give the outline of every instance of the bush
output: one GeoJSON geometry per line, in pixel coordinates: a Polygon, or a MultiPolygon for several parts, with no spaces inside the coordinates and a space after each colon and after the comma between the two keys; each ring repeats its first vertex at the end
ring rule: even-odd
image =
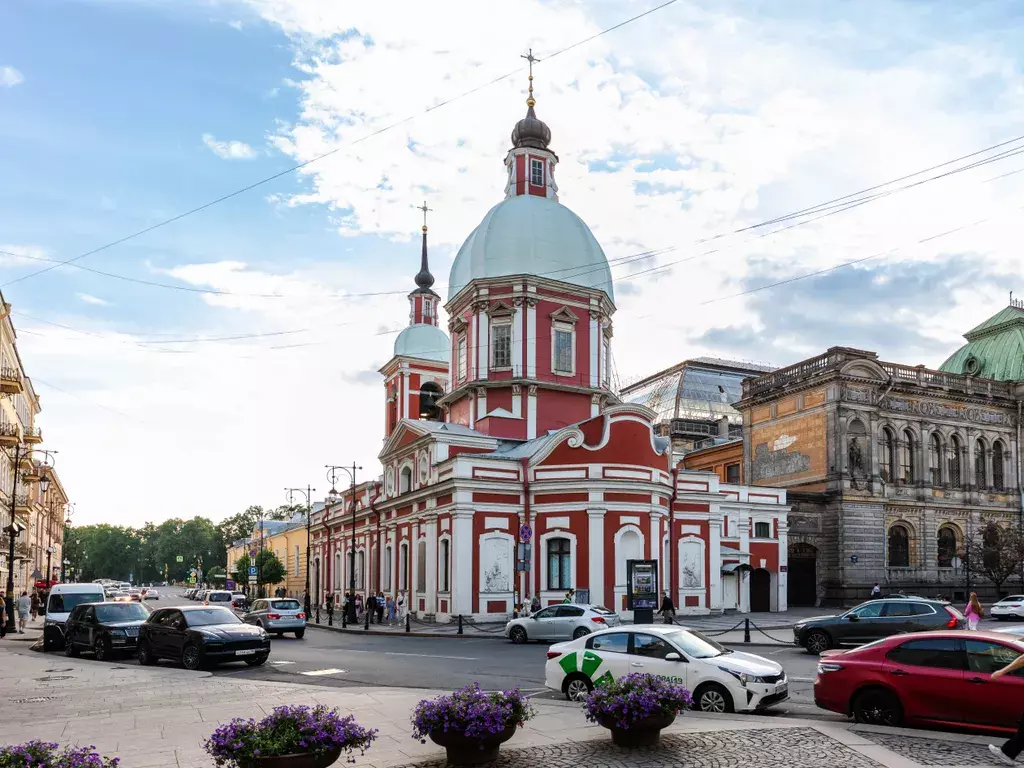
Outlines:
{"type": "Polygon", "coordinates": [[[58,743],[44,742],[37,739],[21,745],[9,745],[0,747],[0,768],[115,768],[119,763],[119,758],[106,758],[95,752],[95,747],[66,747],[60,752],[58,743]]]}
{"type": "Polygon", "coordinates": [[[450,694],[420,701],[415,708],[412,721],[414,727],[412,737],[424,743],[431,732],[445,732],[454,731],[468,738],[483,741],[487,736],[501,733],[511,725],[521,726],[535,715],[535,711],[525,696],[517,689],[487,693],[480,690],[478,683],[473,683],[450,694]]]}
{"type": "Polygon", "coordinates": [[[593,722],[628,730],[638,722],[653,717],[666,717],[677,714],[690,707],[692,700],[690,693],[684,686],[650,674],[631,674],[615,680],[601,679],[585,702],[584,707],[587,720],[593,722]]]}
{"type": "Polygon", "coordinates": [[[236,719],[218,728],[204,744],[207,753],[211,755],[218,766],[249,766],[258,758],[300,753],[321,753],[341,749],[344,753],[358,750],[362,755],[376,738],[377,729],[364,729],[356,723],[353,715],[342,717],[337,710],[320,705],[313,708],[306,706],[283,706],[275,708],[272,713],[258,723],[252,719],[236,719]]]}

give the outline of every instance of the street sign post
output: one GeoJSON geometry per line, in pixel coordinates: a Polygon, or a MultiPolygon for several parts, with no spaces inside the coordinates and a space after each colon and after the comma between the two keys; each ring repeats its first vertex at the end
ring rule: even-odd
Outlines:
{"type": "Polygon", "coordinates": [[[250,558],[255,558],[257,555],[257,551],[254,549],[250,549],[249,554],[250,558]]]}
{"type": "Polygon", "coordinates": [[[523,524],[521,527],[519,532],[520,538],[523,542],[528,542],[532,538],[533,532],[531,526],[528,524],[523,524]]]}
{"type": "Polygon", "coordinates": [[[257,575],[258,570],[256,566],[250,566],[249,569],[249,576],[253,576],[257,575]]]}

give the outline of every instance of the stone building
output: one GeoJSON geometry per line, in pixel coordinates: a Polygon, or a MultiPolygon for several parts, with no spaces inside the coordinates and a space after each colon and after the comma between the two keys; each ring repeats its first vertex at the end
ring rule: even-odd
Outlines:
{"type": "MultiPolygon", "coordinates": [[[[937,370],[880,361],[874,352],[834,346],[823,354],[743,382],[742,399],[735,405],[743,416],[743,477],[747,483],[785,487],[793,510],[789,517],[788,561],[789,603],[795,605],[847,603],[867,596],[876,581],[886,590],[963,599],[967,581],[960,560],[965,539],[976,535],[991,520],[1003,525],[1017,524],[1021,514],[1019,450],[1022,385],[1024,306],[1016,302],[965,335],[968,342],[937,370]]],[[[994,588],[974,577],[972,589],[994,598],[994,588]]]]}

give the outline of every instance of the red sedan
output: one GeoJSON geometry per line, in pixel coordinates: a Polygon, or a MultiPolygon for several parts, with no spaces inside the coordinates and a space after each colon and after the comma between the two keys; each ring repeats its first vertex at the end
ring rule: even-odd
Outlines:
{"type": "Polygon", "coordinates": [[[815,703],[818,707],[853,717],[859,722],[887,725],[941,725],[990,730],[1015,730],[1024,710],[1024,669],[994,680],[990,675],[1024,653],[1024,639],[1004,633],[946,630],[892,636],[849,651],[833,650],[824,652],[820,657],[814,688],[815,703]]]}

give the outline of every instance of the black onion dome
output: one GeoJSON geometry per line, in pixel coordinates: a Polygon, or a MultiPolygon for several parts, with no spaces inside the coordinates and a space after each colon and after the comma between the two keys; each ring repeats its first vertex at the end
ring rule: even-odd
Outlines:
{"type": "Polygon", "coordinates": [[[548,126],[536,116],[533,105],[529,104],[526,116],[516,123],[511,135],[512,144],[516,148],[528,147],[540,149],[547,149],[551,139],[551,132],[548,126]]]}
{"type": "Polygon", "coordinates": [[[435,278],[429,270],[428,261],[427,238],[427,226],[422,227],[422,240],[421,267],[414,279],[416,284],[420,290],[432,293],[431,288],[435,281],[435,278]]]}

